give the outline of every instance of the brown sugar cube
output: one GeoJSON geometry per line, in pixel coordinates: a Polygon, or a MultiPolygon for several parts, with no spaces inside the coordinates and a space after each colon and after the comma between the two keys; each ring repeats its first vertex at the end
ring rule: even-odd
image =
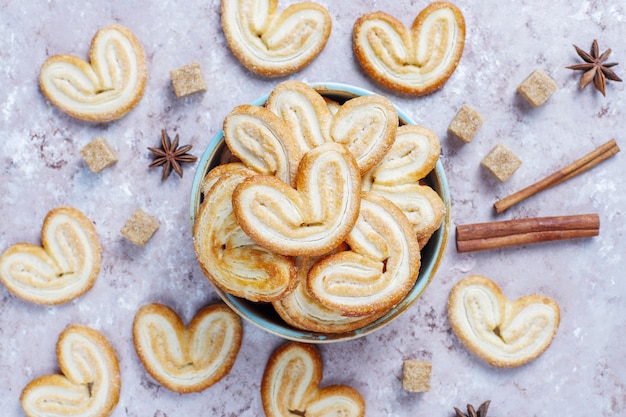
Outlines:
{"type": "Polygon", "coordinates": [[[136,245],[140,246],[144,246],[158,229],[160,224],[157,220],[140,209],[137,209],[131,216],[121,230],[121,234],[127,239],[136,245]]]}
{"type": "Polygon", "coordinates": [[[502,182],[505,182],[522,164],[521,160],[510,150],[502,144],[498,144],[482,159],[481,164],[502,182]]]}
{"type": "Polygon", "coordinates": [[[430,383],[432,366],[430,362],[415,360],[405,360],[403,366],[403,379],[402,381],[403,389],[410,392],[428,392],[430,389],[430,383]]]}
{"type": "Polygon", "coordinates": [[[451,122],[448,128],[449,133],[457,137],[465,143],[470,143],[482,125],[483,119],[481,115],[469,105],[464,104],[451,122]]]}
{"type": "Polygon", "coordinates": [[[205,83],[199,63],[191,63],[175,70],[170,71],[170,75],[176,96],[182,98],[199,92],[206,91],[207,87],[205,83]]]}
{"type": "Polygon", "coordinates": [[[544,103],[558,88],[557,84],[553,81],[551,77],[541,70],[535,70],[518,86],[517,90],[532,106],[537,107],[544,103]]]}
{"type": "Polygon", "coordinates": [[[115,151],[105,138],[101,137],[96,137],[88,144],[81,149],[80,153],[83,159],[92,172],[97,173],[118,161],[118,157],[115,151]]]}

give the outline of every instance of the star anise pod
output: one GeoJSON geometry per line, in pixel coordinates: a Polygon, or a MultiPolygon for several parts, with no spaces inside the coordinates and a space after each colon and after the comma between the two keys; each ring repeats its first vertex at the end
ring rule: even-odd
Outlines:
{"type": "Polygon", "coordinates": [[[197,157],[187,153],[192,147],[192,145],[178,146],[179,140],[179,135],[177,134],[173,142],[170,142],[170,139],[165,130],[162,130],[161,148],[148,147],[148,150],[153,153],[156,157],[149,166],[150,168],[154,167],[163,166],[162,177],[162,182],[168,177],[172,170],[173,169],[182,179],[183,173],[181,163],[186,162],[190,163],[196,161],[197,157]]]}
{"type": "Polygon", "coordinates": [[[490,402],[489,400],[484,402],[479,406],[478,410],[475,410],[473,406],[469,403],[467,406],[468,413],[466,414],[461,411],[456,407],[454,407],[456,417],[486,417],[490,402]]]}
{"type": "Polygon", "coordinates": [[[574,45],[575,50],[585,63],[568,66],[568,69],[585,71],[582,76],[580,82],[581,90],[593,80],[595,88],[605,96],[606,79],[619,82],[622,81],[610,68],[619,64],[614,62],[604,63],[612,51],[610,48],[600,55],[597,40],[594,40],[589,54],[578,47],[574,45]]]}

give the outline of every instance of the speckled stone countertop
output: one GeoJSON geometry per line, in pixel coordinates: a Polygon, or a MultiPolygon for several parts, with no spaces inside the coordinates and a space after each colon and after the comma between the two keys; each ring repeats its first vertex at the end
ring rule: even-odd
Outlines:
{"type": "MultiPolygon", "coordinates": [[[[377,332],[355,340],[320,346],[325,366],[323,384],[350,384],[365,397],[368,416],[452,416],[454,408],[491,400],[490,416],[622,416],[626,414],[626,295],[624,229],[626,201],[626,166],[622,152],[589,172],[538,195],[496,217],[492,205],[498,199],[545,176],[613,138],[624,148],[626,96],[624,83],[608,82],[606,98],[590,87],[578,89],[579,73],[564,68],[579,61],[572,44],[587,50],[596,38],[602,51],[611,47],[615,73],[626,79],[626,5],[622,1],[457,0],[467,24],[466,47],[457,69],[442,90],[421,98],[404,97],[381,88],[362,72],[352,53],[352,24],[363,13],[382,9],[409,25],[427,2],[414,0],[321,1],[332,14],[333,26],[329,42],[316,60],[299,72],[280,79],[263,78],[246,71],[226,46],[219,18],[219,1],[107,1],[67,2],[58,0],[0,1],[0,6],[0,196],[0,251],[17,242],[39,243],[42,220],[50,209],[63,204],[80,208],[95,224],[103,250],[102,268],[93,290],[68,304],[47,308],[20,300],[0,286],[0,408],[5,416],[23,415],[19,400],[21,390],[34,377],[59,371],[54,348],[58,335],[69,323],[82,323],[101,331],[115,348],[120,361],[123,388],[113,416],[262,416],[259,386],[267,358],[284,341],[244,322],[244,342],[233,368],[225,378],[202,393],[179,395],[162,387],[146,373],[132,346],[132,319],[140,305],[155,301],[170,305],[187,323],[199,308],[219,299],[196,263],[189,221],[190,189],[197,164],[186,166],[183,179],[173,175],[162,183],[159,170],[147,168],[152,158],[146,147],[159,145],[161,128],[193,145],[192,152],[199,157],[231,108],[264,95],[282,80],[333,81],[355,85],[387,96],[415,120],[438,134],[451,195],[451,234],[442,264],[426,292],[404,315],[377,332]],[[69,53],[85,58],[95,30],[117,22],[134,31],[146,51],[149,76],[143,100],[127,117],[105,124],[92,124],[73,119],[49,104],[38,87],[40,65],[52,54],[69,53]],[[559,302],[562,320],[554,341],[541,357],[523,366],[509,369],[494,368],[470,353],[449,328],[446,307],[451,286],[470,273],[491,277],[511,299],[538,292],[559,302]],[[454,245],[454,225],[502,219],[598,212],[602,223],[598,237],[459,254],[454,245]],[[479,165],[482,158],[498,142],[507,145],[524,163],[506,183],[500,183],[479,165]],[[543,106],[532,109],[515,89],[535,69],[543,69],[557,82],[558,90],[543,106]],[[193,62],[200,62],[209,91],[179,100],[173,92],[169,71],[193,62]],[[144,248],[135,246],[122,237],[119,230],[137,207],[158,218],[160,228],[144,248]],[[90,172],[78,151],[96,136],[104,136],[118,150],[119,162],[98,174],[90,172]],[[467,102],[484,116],[485,123],[471,144],[465,144],[445,133],[458,109],[467,102]],[[425,359],[432,363],[431,391],[411,394],[402,389],[402,364],[405,359],[425,359]]],[[[280,8],[294,2],[282,0],[280,8]]]]}

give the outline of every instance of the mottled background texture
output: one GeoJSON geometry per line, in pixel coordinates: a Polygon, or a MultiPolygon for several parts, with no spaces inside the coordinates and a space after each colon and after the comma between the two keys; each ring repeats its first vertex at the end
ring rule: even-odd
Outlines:
{"type": "MultiPolygon", "coordinates": [[[[157,301],[173,307],[187,323],[200,308],[219,299],[195,261],[189,218],[190,191],[196,165],[186,165],[183,179],[173,175],[162,183],[159,170],[147,168],[152,158],[146,147],[159,145],[161,128],[193,145],[192,153],[199,157],[233,106],[254,101],[285,79],[346,82],[388,96],[415,120],[438,134],[451,194],[451,237],[436,277],[418,301],[405,314],[385,328],[360,339],[319,347],[325,364],[323,385],[337,383],[355,386],[366,400],[368,417],[451,416],[454,408],[490,399],[492,416],[626,416],[626,299],[624,225],[626,165],[622,153],[583,175],[528,200],[497,217],[503,219],[598,212],[602,222],[599,237],[461,254],[454,246],[454,225],[495,220],[492,203],[567,164],[613,137],[625,147],[626,95],[624,83],[608,83],[606,98],[590,87],[578,90],[579,73],[564,68],[579,61],[572,44],[587,50],[596,38],[602,51],[610,47],[617,74],[626,79],[626,3],[615,0],[499,0],[457,0],[468,25],[465,50],[455,73],[441,90],[422,98],[405,97],[382,89],[362,72],[352,53],[352,23],[365,12],[383,10],[398,17],[408,27],[427,0],[318,1],[329,8],[334,24],[328,45],[311,64],[299,72],[280,79],[261,78],[246,70],[229,51],[220,24],[218,0],[158,1],[0,1],[0,251],[19,241],[38,243],[44,215],[56,205],[73,205],[94,221],[103,249],[102,270],[92,291],[66,305],[46,307],[25,303],[0,286],[0,409],[5,416],[21,416],[20,390],[34,377],[59,371],[54,347],[59,333],[70,323],[82,323],[98,329],[112,342],[120,361],[123,385],[120,401],[112,415],[137,417],[218,416],[252,417],[262,415],[259,387],[267,357],[283,341],[245,322],[243,345],[232,371],[217,384],[199,394],[179,395],[162,387],[146,374],[132,346],[131,321],[140,305],[157,301]],[[107,124],[92,124],[73,119],[50,105],[38,88],[39,67],[52,54],[69,53],[85,58],[96,29],[116,22],[132,29],[145,48],[149,75],[144,98],[128,116],[107,124]],[[453,285],[468,274],[482,274],[496,281],[510,299],[537,292],[555,299],[561,307],[561,325],[551,346],[539,359],[515,369],[495,369],[470,353],[451,331],[446,312],[448,294],[453,285]],[[535,68],[545,70],[558,84],[558,91],[540,108],[531,108],[515,89],[535,68]],[[500,183],[480,166],[480,160],[498,142],[508,146],[524,163],[506,183],[500,183]],[[162,226],[145,248],[136,247],[121,236],[119,230],[137,207],[156,217],[162,226]],[[208,86],[208,92],[177,100],[168,71],[199,61],[208,86]],[[78,151],[96,136],[104,136],[119,152],[119,162],[98,174],[89,171],[78,151]],[[447,125],[465,102],[485,116],[484,126],[469,145],[447,135],[447,125]],[[433,365],[430,393],[407,393],[400,386],[404,359],[428,359],[433,365]]],[[[281,0],[281,9],[294,1],[281,0]]]]}

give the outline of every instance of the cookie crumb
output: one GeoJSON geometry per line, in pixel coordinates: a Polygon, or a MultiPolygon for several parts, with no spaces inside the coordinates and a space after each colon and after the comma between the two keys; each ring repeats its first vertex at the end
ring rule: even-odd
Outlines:
{"type": "Polygon", "coordinates": [[[507,181],[512,174],[521,166],[522,162],[512,151],[502,144],[498,144],[482,159],[481,164],[499,180],[503,182],[507,181]]]}
{"type": "Polygon", "coordinates": [[[137,209],[128,220],[120,232],[124,237],[136,245],[143,246],[147,243],[160,226],[159,222],[156,219],[140,209],[137,209]]]}
{"type": "Polygon", "coordinates": [[[81,149],[80,153],[83,159],[92,172],[97,173],[112,165],[118,161],[118,157],[116,152],[104,137],[95,137],[92,141],[81,149]]]}
{"type": "Polygon", "coordinates": [[[180,98],[186,97],[193,94],[208,90],[202,74],[201,68],[199,63],[191,63],[175,70],[170,71],[170,75],[176,96],[180,98]]]}
{"type": "Polygon", "coordinates": [[[432,366],[430,362],[415,360],[405,360],[403,364],[403,379],[402,381],[403,389],[410,392],[428,392],[430,389],[430,385],[432,366]]]}
{"type": "Polygon", "coordinates": [[[537,107],[541,105],[557,90],[558,86],[548,74],[541,70],[535,70],[518,86],[517,90],[533,107],[537,107]]]}
{"type": "Polygon", "coordinates": [[[465,103],[459,110],[454,118],[451,122],[448,128],[448,132],[461,140],[465,143],[469,143],[471,142],[482,125],[483,119],[480,113],[465,103]]]}

